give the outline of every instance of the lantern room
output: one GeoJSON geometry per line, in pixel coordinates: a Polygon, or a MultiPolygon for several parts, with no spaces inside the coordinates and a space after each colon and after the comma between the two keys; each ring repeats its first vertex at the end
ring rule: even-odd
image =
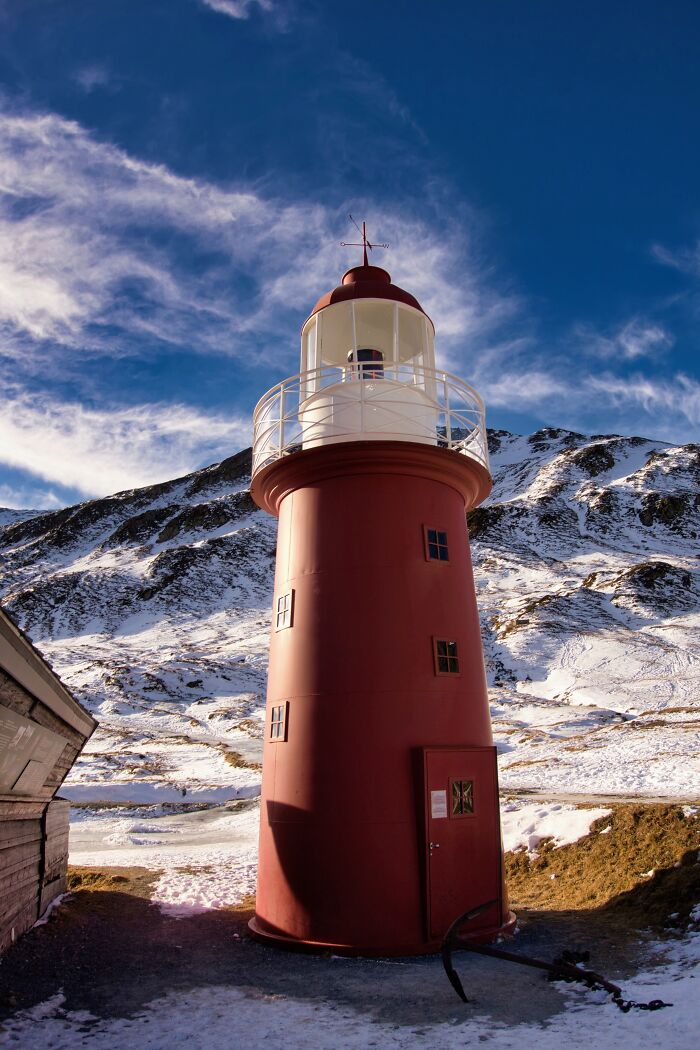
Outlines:
{"type": "Polygon", "coordinates": [[[378,267],[362,266],[348,270],[335,294],[321,299],[303,327],[300,372],[305,378],[301,392],[300,415],[303,448],[347,440],[361,432],[365,440],[409,440],[434,444],[438,414],[435,403],[434,350],[434,327],[415,299],[392,284],[389,273],[378,267]]]}
{"type": "Polygon", "coordinates": [[[361,363],[363,351],[371,350],[386,367],[411,366],[419,372],[434,368],[434,326],[415,299],[392,284],[389,274],[378,266],[354,267],[346,273],[339,288],[318,302],[302,331],[301,371],[313,371],[328,366],[344,367],[355,362],[361,363]],[[343,298],[338,293],[347,292],[356,293],[343,298]]]}
{"type": "Polygon", "coordinates": [[[300,372],[272,389],[260,400],[255,411],[254,472],[290,453],[336,443],[363,441],[397,441],[439,446],[459,451],[487,467],[488,461],[483,420],[484,410],[480,395],[458,377],[435,368],[434,325],[414,296],[392,283],[389,273],[382,268],[365,264],[346,271],[341,284],[319,299],[302,329],[300,372]]]}

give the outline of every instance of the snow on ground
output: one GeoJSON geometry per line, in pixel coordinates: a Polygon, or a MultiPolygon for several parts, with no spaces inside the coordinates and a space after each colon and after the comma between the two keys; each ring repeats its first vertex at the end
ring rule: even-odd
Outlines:
{"type": "Polygon", "coordinates": [[[591,824],[596,820],[611,813],[611,809],[597,808],[583,808],[561,803],[540,803],[517,799],[501,799],[501,825],[504,850],[509,851],[525,848],[533,854],[544,839],[551,838],[557,848],[574,842],[588,834],[591,824]]]}
{"type": "MultiPolygon", "coordinates": [[[[78,866],[121,867],[142,866],[161,873],[152,898],[169,914],[184,915],[237,903],[255,892],[259,804],[253,800],[230,807],[220,807],[175,813],[164,807],[89,809],[73,809],[70,838],[70,862],[78,866]]],[[[510,850],[525,848],[534,853],[542,839],[553,838],[556,847],[572,842],[587,834],[593,821],[611,812],[602,808],[578,808],[571,804],[535,802],[512,798],[502,800],[501,814],[504,848],[510,850]]]]}
{"type": "Polygon", "coordinates": [[[397,1025],[376,1021],[367,1013],[321,999],[300,1001],[281,994],[262,994],[258,991],[221,986],[182,990],[151,1002],[131,1018],[98,1019],[85,1011],[65,1012],[60,995],[19,1014],[4,1025],[5,1046],[21,1045],[24,1050],[73,1050],[84,1045],[93,1050],[131,1050],[135,1046],[148,1050],[186,1047],[190,1050],[229,1050],[233,1047],[264,1047],[268,1050],[340,1050],[375,1047],[385,1050],[458,1050],[478,1044],[497,1050],[514,1050],[535,1045],[541,1050],[558,1050],[562,1048],[611,1050],[628,1046],[640,1050],[688,1050],[697,1044],[697,972],[700,961],[700,933],[666,947],[666,965],[641,973],[624,985],[624,996],[643,1002],[658,998],[674,1006],[654,1012],[631,1011],[623,1015],[605,994],[558,983],[563,1008],[543,1024],[503,1024],[479,1013],[479,1005],[466,1005],[446,1023],[397,1025]]]}
{"type": "Polygon", "coordinates": [[[73,810],[70,837],[70,860],[73,865],[130,867],[139,866],[162,872],[152,897],[169,914],[187,915],[213,908],[237,903],[255,892],[259,807],[254,801],[235,808],[221,807],[176,813],[165,810],[141,809],[73,810]]]}

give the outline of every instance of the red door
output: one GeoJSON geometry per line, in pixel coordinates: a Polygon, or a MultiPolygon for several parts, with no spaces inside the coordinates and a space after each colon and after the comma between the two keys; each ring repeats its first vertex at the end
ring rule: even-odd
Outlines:
{"type": "Polygon", "coordinates": [[[424,748],[425,812],[429,939],[441,939],[453,921],[463,912],[492,900],[497,902],[469,926],[474,930],[500,926],[501,904],[501,848],[495,747],[469,748],[424,748]]]}

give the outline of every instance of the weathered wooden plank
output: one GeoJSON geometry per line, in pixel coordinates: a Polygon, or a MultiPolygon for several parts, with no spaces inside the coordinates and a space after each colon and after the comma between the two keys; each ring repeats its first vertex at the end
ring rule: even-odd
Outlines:
{"type": "Polygon", "coordinates": [[[67,839],[70,832],[70,828],[67,822],[65,824],[57,826],[46,832],[46,839],[47,843],[57,840],[64,837],[67,839]]]}
{"type": "Polygon", "coordinates": [[[37,864],[41,863],[41,842],[29,842],[28,844],[17,846],[13,849],[4,849],[1,855],[2,861],[0,865],[0,880],[12,874],[16,871],[28,864],[37,864]]]}
{"type": "Polygon", "coordinates": [[[34,907],[34,922],[36,918],[39,901],[39,888],[38,881],[34,881],[31,886],[25,887],[22,891],[15,894],[10,899],[0,903],[0,930],[4,929],[11,925],[14,919],[26,909],[34,907]]]}
{"type": "Polygon", "coordinates": [[[66,777],[74,765],[76,759],[80,753],[80,749],[76,748],[69,744],[67,744],[45,780],[41,793],[46,794],[53,795],[61,786],[66,777]]]}
{"type": "Polygon", "coordinates": [[[53,799],[48,807],[46,815],[46,827],[49,834],[54,830],[58,828],[68,828],[70,815],[70,802],[65,799],[53,799]]]}
{"type": "Polygon", "coordinates": [[[14,871],[5,875],[0,878],[0,900],[6,901],[11,897],[15,897],[22,886],[31,884],[38,885],[40,880],[40,870],[39,861],[37,860],[29,863],[25,862],[14,871]]]}
{"type": "Polygon", "coordinates": [[[26,867],[16,873],[8,879],[0,879],[0,901],[11,901],[18,898],[22,898],[27,892],[38,892],[40,879],[38,862],[30,867],[26,867]]]}
{"type": "Polygon", "coordinates": [[[30,863],[25,860],[22,864],[17,866],[16,870],[5,873],[0,877],[0,899],[4,899],[13,891],[13,887],[20,886],[31,878],[38,883],[40,878],[40,867],[38,859],[30,863]]]}
{"type": "Polygon", "coordinates": [[[18,845],[0,853],[0,875],[17,866],[20,862],[32,862],[35,858],[38,862],[41,857],[41,841],[18,845]]]}
{"type": "Polygon", "coordinates": [[[6,879],[11,879],[15,873],[26,869],[30,867],[36,866],[38,874],[41,858],[41,854],[39,849],[34,854],[26,853],[15,856],[13,862],[7,864],[0,872],[0,885],[2,885],[6,879]]]}
{"type": "Polygon", "coordinates": [[[21,841],[30,841],[36,838],[42,838],[43,834],[41,820],[33,819],[25,819],[27,820],[12,821],[0,823],[0,850],[10,847],[14,844],[21,841]]]}
{"type": "Polygon", "coordinates": [[[30,928],[38,918],[38,895],[30,902],[26,902],[14,916],[10,916],[5,920],[0,920],[0,953],[6,950],[20,936],[30,928]]]}
{"type": "Polygon", "coordinates": [[[0,851],[0,872],[8,864],[13,863],[13,857],[23,855],[29,856],[35,853],[41,854],[42,848],[42,841],[40,836],[28,842],[19,842],[0,851]]]}
{"type": "Polygon", "coordinates": [[[39,858],[32,860],[26,860],[14,873],[0,877],[0,914],[12,906],[15,900],[22,897],[24,891],[37,891],[41,881],[41,867],[39,858]]]}
{"type": "Polygon", "coordinates": [[[33,908],[34,920],[36,920],[39,901],[39,887],[37,882],[30,887],[26,888],[4,904],[0,909],[0,931],[13,925],[18,916],[27,910],[33,908]]]}
{"type": "Polygon", "coordinates": [[[45,801],[35,800],[29,800],[12,796],[0,796],[0,822],[29,819],[35,818],[40,819],[46,806],[45,801]]]}
{"type": "Polygon", "coordinates": [[[72,767],[76,759],[80,753],[80,750],[67,742],[63,751],[56,761],[52,768],[50,776],[55,780],[57,778],[63,778],[72,767]]]}
{"type": "Polygon", "coordinates": [[[12,825],[0,826],[0,857],[5,850],[23,844],[42,841],[41,827],[38,822],[30,821],[25,822],[16,822],[12,825]]]}
{"type": "Polygon", "coordinates": [[[49,843],[62,837],[67,837],[71,831],[67,820],[55,825],[48,830],[46,834],[46,841],[49,843]]]}
{"type": "Polygon", "coordinates": [[[52,870],[65,861],[67,861],[68,853],[68,842],[57,848],[46,856],[44,866],[46,871],[52,870]]]}
{"type": "Polygon", "coordinates": [[[34,697],[0,667],[0,702],[5,706],[26,717],[29,713],[35,701],[34,697]]]}
{"type": "Polygon", "coordinates": [[[45,838],[46,844],[49,848],[55,844],[66,843],[67,844],[70,832],[68,825],[63,827],[59,827],[49,832],[45,838]]]}

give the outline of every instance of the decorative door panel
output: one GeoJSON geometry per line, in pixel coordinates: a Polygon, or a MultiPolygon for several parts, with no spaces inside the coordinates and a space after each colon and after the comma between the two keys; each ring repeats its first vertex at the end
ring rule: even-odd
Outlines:
{"type": "Polygon", "coordinates": [[[495,905],[480,916],[470,928],[475,930],[499,925],[501,893],[501,844],[495,747],[461,748],[424,748],[424,770],[427,885],[427,919],[429,939],[441,939],[451,924],[460,914],[489,901],[496,901],[495,905]]]}

